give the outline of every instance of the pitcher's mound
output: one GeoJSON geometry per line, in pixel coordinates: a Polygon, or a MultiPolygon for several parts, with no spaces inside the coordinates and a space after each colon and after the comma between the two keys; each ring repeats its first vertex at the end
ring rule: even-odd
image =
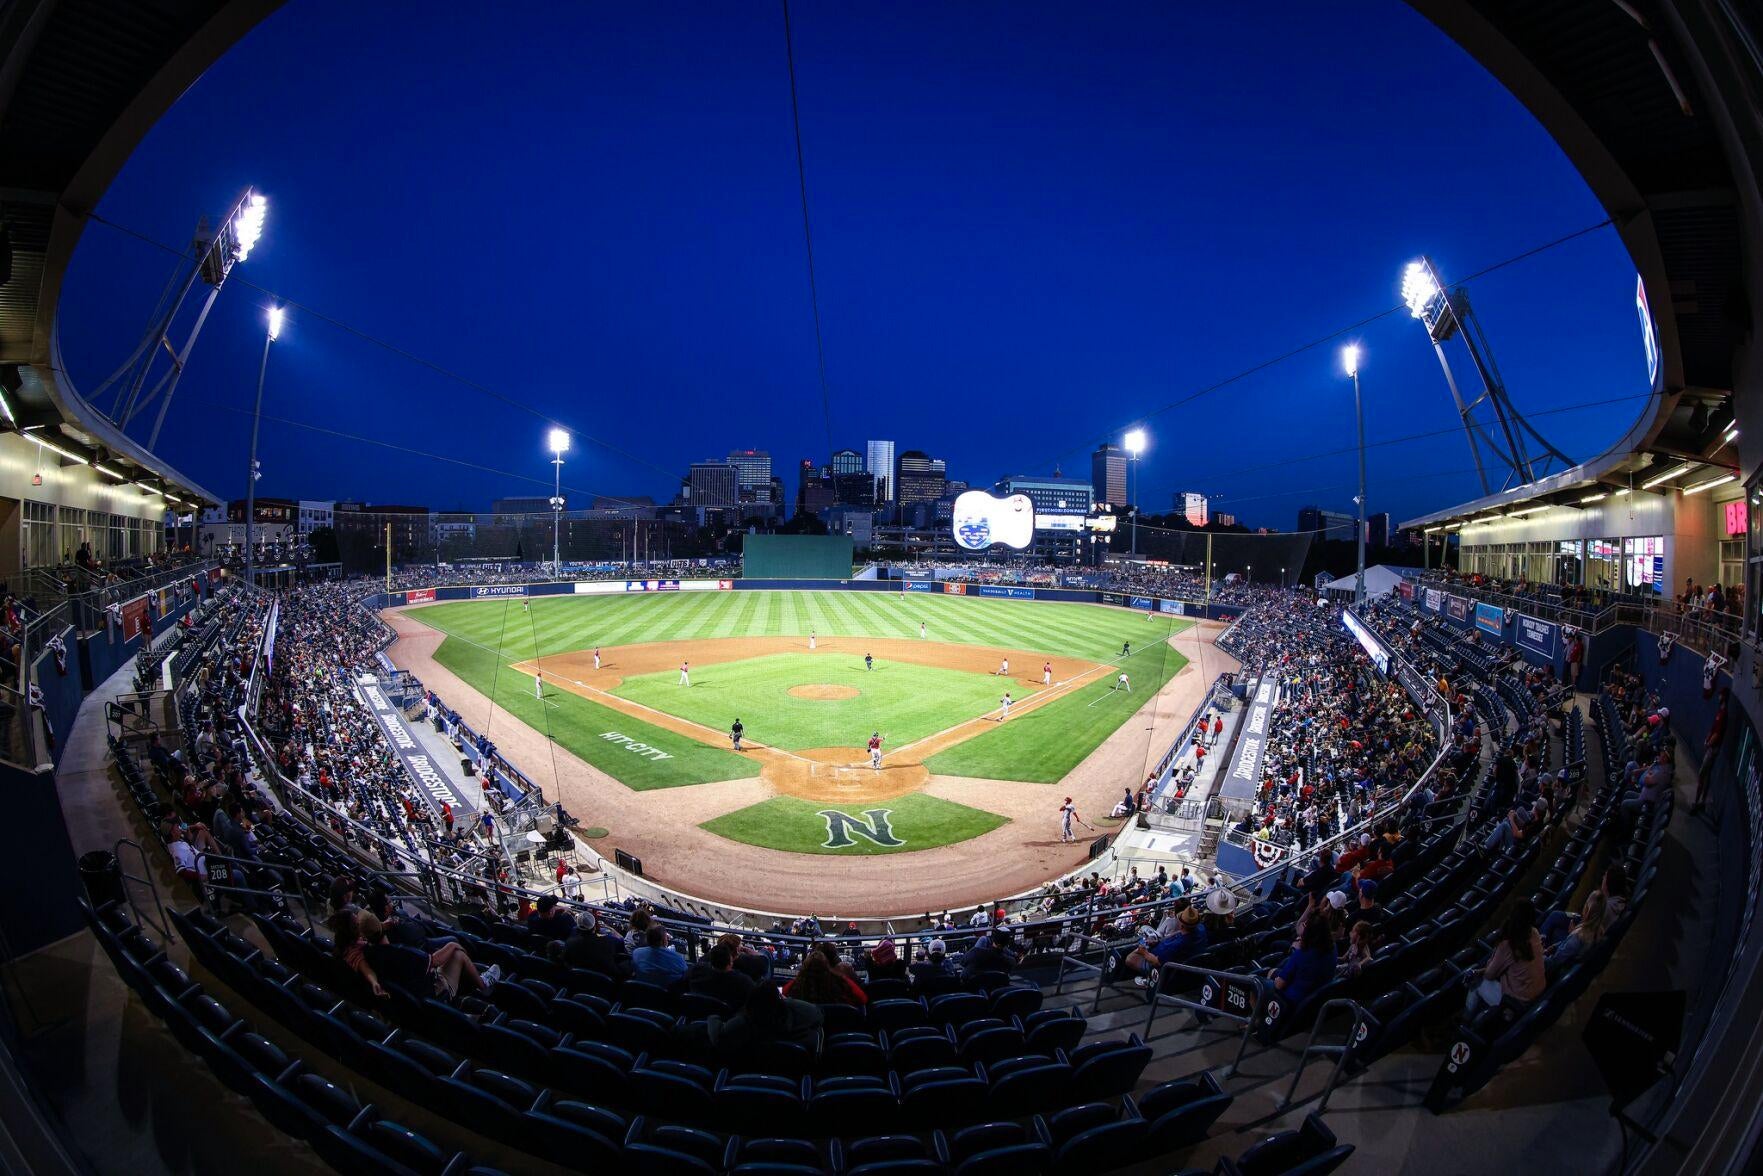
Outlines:
{"type": "Polygon", "coordinates": [[[790,687],[788,694],[793,697],[811,700],[826,701],[844,700],[857,697],[860,691],[853,687],[843,685],[823,684],[807,684],[790,687]]]}

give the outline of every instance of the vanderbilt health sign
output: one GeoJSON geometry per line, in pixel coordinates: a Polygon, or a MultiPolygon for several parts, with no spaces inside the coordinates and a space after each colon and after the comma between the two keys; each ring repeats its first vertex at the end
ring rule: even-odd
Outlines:
{"type": "Polygon", "coordinates": [[[1263,674],[1258,684],[1237,743],[1232,761],[1220,791],[1225,798],[1233,800],[1251,800],[1256,796],[1261,782],[1261,767],[1264,757],[1266,733],[1272,710],[1279,697],[1279,678],[1275,673],[1263,674]]]}

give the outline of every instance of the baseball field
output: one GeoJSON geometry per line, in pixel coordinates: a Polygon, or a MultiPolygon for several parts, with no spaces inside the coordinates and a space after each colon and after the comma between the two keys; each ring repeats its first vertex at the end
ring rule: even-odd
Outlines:
{"type": "Polygon", "coordinates": [[[700,591],[692,592],[537,597],[444,603],[416,608],[411,615],[445,635],[432,658],[509,715],[629,790],[695,789],[725,781],[754,781],[760,795],[694,823],[721,838],[786,852],[862,856],[932,849],[982,836],[1011,819],[982,806],[924,793],[934,779],[970,780],[1046,793],[1089,757],[1188,664],[1167,639],[1188,625],[1182,618],[1092,605],[876,592],[700,591]],[[741,751],[733,749],[729,728],[739,718],[745,730],[741,751]],[[872,737],[881,741],[877,760],[868,753],[872,737]]]}

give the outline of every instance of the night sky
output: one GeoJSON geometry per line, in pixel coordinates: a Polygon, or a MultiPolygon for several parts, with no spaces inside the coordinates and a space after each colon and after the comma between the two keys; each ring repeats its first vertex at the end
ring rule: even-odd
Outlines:
{"type": "MultiPolygon", "coordinates": [[[[1449,278],[1480,270],[1602,220],[1605,214],[1540,125],[1451,41],[1397,0],[1325,5],[800,3],[791,10],[835,448],[882,437],[947,458],[952,475],[980,484],[1010,473],[1088,473],[1088,451],[1141,418],[1152,435],[1138,495],[1146,510],[1166,510],[1172,490],[1200,490],[1247,523],[1290,529],[1302,504],[1350,509],[1353,455],[1353,414],[1336,342],[1298,354],[1185,404],[1196,392],[1397,304],[1401,267],[1426,250],[1449,278]]],[[[795,463],[829,454],[809,298],[781,13],[777,3],[483,5],[292,0],[217,64],[151,132],[100,206],[103,218],[178,247],[251,184],[272,200],[263,241],[223,292],[183,380],[160,452],[222,498],[241,495],[267,290],[333,319],[294,309],[269,362],[260,494],[484,509],[494,496],[549,492],[545,429],[552,418],[578,434],[564,474],[574,502],[591,493],[671,496],[688,462],[747,446],[769,449],[793,496],[795,463]],[[403,451],[292,427],[291,420],[403,446],[403,451]]],[[[1629,260],[1607,227],[1473,282],[1470,290],[1512,395],[1541,431],[1579,460],[1599,452],[1635,419],[1647,386],[1629,260]]],[[[89,226],[62,300],[62,345],[77,386],[89,392],[132,348],[176,258],[113,227],[89,226]]],[[[1358,330],[1370,441],[1453,428],[1456,416],[1422,328],[1401,312],[1358,330]]],[[[1461,432],[1371,450],[1369,507],[1406,517],[1479,494],[1461,432]]]]}

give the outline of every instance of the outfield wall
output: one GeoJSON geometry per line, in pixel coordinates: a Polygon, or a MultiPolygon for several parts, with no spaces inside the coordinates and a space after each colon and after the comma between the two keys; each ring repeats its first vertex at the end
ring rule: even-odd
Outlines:
{"type": "Polygon", "coordinates": [[[885,581],[872,580],[742,579],[634,579],[439,587],[378,594],[363,602],[371,609],[445,601],[510,599],[563,595],[622,595],[650,592],[729,591],[850,591],[941,594],[976,598],[1101,604],[1188,618],[1233,622],[1244,610],[1240,607],[1116,592],[927,580],[885,581]]]}

